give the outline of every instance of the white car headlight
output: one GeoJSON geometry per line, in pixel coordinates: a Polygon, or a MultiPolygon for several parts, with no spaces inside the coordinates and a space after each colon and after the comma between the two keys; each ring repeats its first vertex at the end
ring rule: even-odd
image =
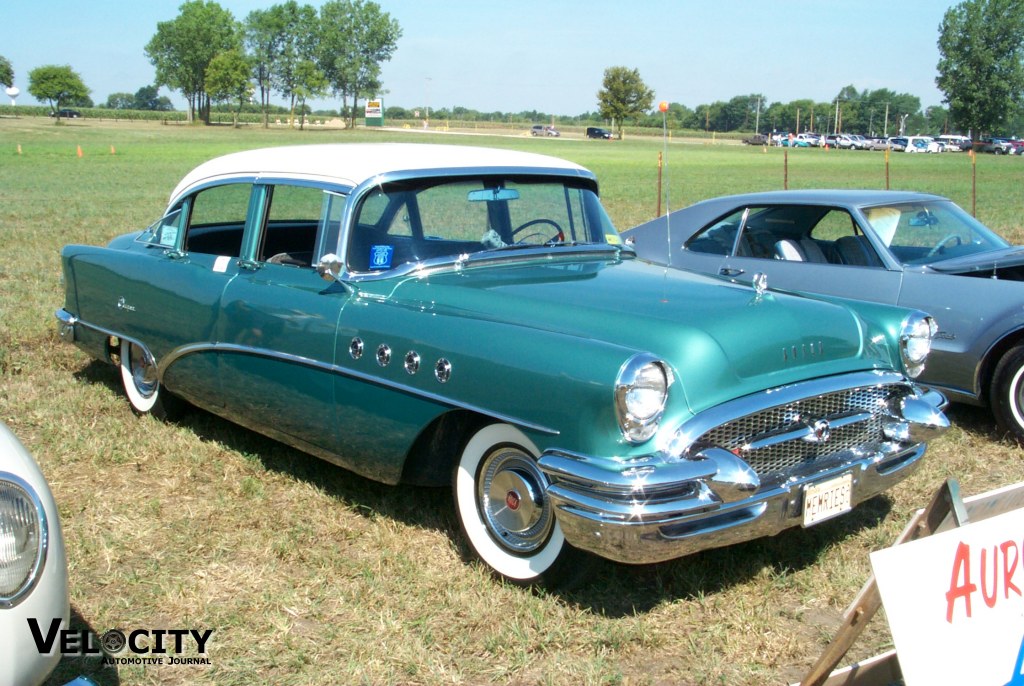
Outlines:
{"type": "Polygon", "coordinates": [[[903,364],[908,375],[913,378],[917,377],[924,369],[926,359],[931,349],[932,341],[937,331],[937,326],[933,318],[920,312],[913,312],[902,323],[900,335],[900,351],[903,364]]]}
{"type": "Polygon", "coordinates": [[[41,502],[31,486],[19,477],[12,474],[0,472],[0,608],[14,606],[31,591],[39,577],[44,563],[47,537],[46,515],[41,502]]]}
{"type": "Polygon", "coordinates": [[[625,438],[633,443],[639,443],[647,440],[655,434],[664,411],[668,396],[668,390],[673,381],[673,376],[667,364],[649,354],[638,354],[627,361],[620,370],[615,385],[615,408],[620,428],[625,438]]]}

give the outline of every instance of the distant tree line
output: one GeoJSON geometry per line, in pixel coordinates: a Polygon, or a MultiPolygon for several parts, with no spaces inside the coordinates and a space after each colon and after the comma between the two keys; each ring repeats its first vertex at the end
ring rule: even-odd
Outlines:
{"type": "MultiPolygon", "coordinates": [[[[827,103],[804,98],[787,103],[771,102],[760,92],[691,107],[675,102],[653,108],[653,95],[636,70],[619,66],[606,68],[595,111],[566,117],[532,110],[516,112],[482,112],[462,106],[431,108],[433,119],[503,123],[611,123],[622,134],[623,126],[728,132],[843,132],[876,135],[943,133],[1024,135],[1024,0],[965,0],[947,11],[939,28],[937,84],[948,107],[934,106],[922,110],[919,97],[886,89],[858,91],[852,84],[843,88],[827,103]]],[[[370,0],[328,0],[318,9],[289,0],[264,10],[254,10],[241,23],[213,0],[187,0],[174,20],[160,23],[144,51],[156,68],[156,81],[134,93],[113,93],[101,108],[170,111],[171,102],[156,92],[161,85],[181,92],[188,104],[188,117],[208,120],[212,108],[238,113],[260,111],[265,127],[271,114],[311,112],[306,102],[331,94],[341,98],[341,113],[353,125],[358,115],[358,100],[381,93],[380,65],[391,58],[402,32],[397,22],[370,0]],[[270,104],[274,92],[286,99],[287,109],[270,104]]],[[[71,66],[46,65],[30,71],[28,92],[55,110],[65,107],[94,107],[87,88],[71,66]]],[[[387,106],[384,115],[391,120],[416,120],[427,108],[387,106]]],[[[12,86],[15,72],[9,61],[0,55],[0,84],[12,86]]]]}

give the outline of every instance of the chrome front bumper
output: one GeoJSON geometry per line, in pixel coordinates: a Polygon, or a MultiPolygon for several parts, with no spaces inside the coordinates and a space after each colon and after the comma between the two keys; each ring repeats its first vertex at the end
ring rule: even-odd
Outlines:
{"type": "Polygon", "coordinates": [[[805,488],[851,474],[850,505],[858,504],[881,493],[914,472],[926,450],[925,441],[942,433],[949,425],[941,409],[947,404],[940,393],[917,391],[900,402],[897,416],[889,415],[885,441],[837,453],[818,465],[793,470],[786,478],[763,483],[757,473],[733,452],[714,446],[695,446],[683,455],[667,451],[616,462],[553,449],[543,453],[538,463],[550,482],[547,494],[566,540],[574,546],[617,561],[638,564],[660,562],[704,550],[771,535],[803,523],[805,488]]]}

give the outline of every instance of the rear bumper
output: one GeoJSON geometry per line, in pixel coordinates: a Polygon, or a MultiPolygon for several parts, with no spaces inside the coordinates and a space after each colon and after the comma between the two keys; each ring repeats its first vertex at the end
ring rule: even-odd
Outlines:
{"type": "Polygon", "coordinates": [[[576,547],[619,562],[640,564],[659,562],[776,533],[804,523],[804,497],[807,488],[849,474],[851,508],[885,491],[915,471],[926,450],[925,440],[941,433],[949,425],[940,408],[947,403],[942,395],[933,391],[912,394],[901,404],[897,427],[887,431],[887,440],[838,452],[824,461],[793,470],[766,483],[735,452],[708,445],[681,455],[662,452],[626,461],[614,462],[552,449],[543,454],[538,463],[550,482],[547,492],[566,540],[576,547]]]}

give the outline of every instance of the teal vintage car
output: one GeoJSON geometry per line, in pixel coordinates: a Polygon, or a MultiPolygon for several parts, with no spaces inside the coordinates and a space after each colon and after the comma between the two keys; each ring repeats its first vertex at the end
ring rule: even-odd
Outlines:
{"type": "Polygon", "coordinates": [[[927,314],[881,305],[773,293],[760,278],[753,287],[645,264],[624,244],[599,202],[597,178],[577,165],[547,156],[475,147],[407,144],[346,144],[285,147],[230,154],[198,166],[173,191],[165,214],[150,227],[115,238],[105,247],[69,245],[62,252],[66,304],[56,314],[61,335],[95,357],[117,365],[133,410],[161,415],[183,400],[382,483],[452,485],[455,510],[470,551],[501,576],[519,583],[549,583],[575,571],[581,550],[632,564],[660,561],[840,515],[912,473],[925,451],[926,441],[947,426],[942,397],[916,387],[935,327],[927,314]]]}

